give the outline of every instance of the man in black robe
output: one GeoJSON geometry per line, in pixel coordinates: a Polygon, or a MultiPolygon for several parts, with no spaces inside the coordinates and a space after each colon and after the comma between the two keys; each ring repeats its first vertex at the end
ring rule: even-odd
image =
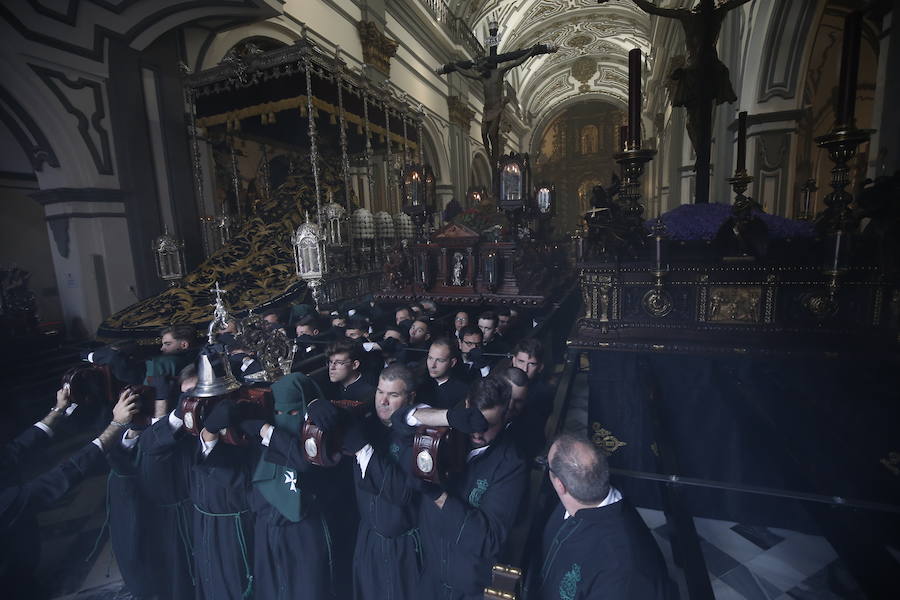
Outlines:
{"type": "Polygon", "coordinates": [[[344,440],[345,451],[355,454],[354,478],[360,519],[353,561],[353,593],[356,600],[401,600],[414,598],[418,584],[422,559],[419,533],[416,527],[418,495],[407,485],[412,456],[406,428],[393,428],[391,418],[396,411],[412,403],[415,396],[413,374],[403,365],[391,365],[384,370],[379,379],[375,397],[375,413],[349,431],[344,440]]]}
{"type": "Polygon", "coordinates": [[[198,598],[208,600],[242,600],[253,591],[253,519],[250,513],[249,495],[251,482],[252,455],[244,448],[220,442],[219,433],[234,420],[234,406],[229,400],[220,400],[205,418],[199,440],[184,432],[184,414],[180,405],[165,418],[157,422],[141,435],[141,447],[159,460],[171,461],[179,478],[186,478],[189,499],[193,506],[192,516],[193,566],[198,598]]]}
{"type": "Polygon", "coordinates": [[[371,404],[374,396],[374,386],[363,378],[361,371],[363,352],[363,345],[349,340],[342,340],[330,345],[326,350],[328,374],[330,385],[323,390],[328,400],[348,400],[362,402],[371,404]]]}
{"type": "Polygon", "coordinates": [[[35,583],[32,578],[34,563],[39,557],[39,533],[36,520],[37,513],[48,508],[88,476],[104,466],[104,453],[116,443],[139,408],[135,398],[132,394],[119,399],[112,412],[113,420],[97,438],[52,469],[30,480],[22,482],[13,471],[13,479],[6,479],[15,465],[45,441],[30,430],[4,449],[3,486],[0,490],[0,586],[5,596],[15,598],[35,596],[35,583]]]}
{"type": "MultiPolygon", "coordinates": [[[[174,600],[189,600],[195,597],[193,570],[191,523],[193,508],[188,497],[189,460],[186,453],[176,453],[160,447],[154,448],[148,440],[156,423],[166,421],[169,410],[179,402],[183,392],[196,386],[196,368],[192,365],[184,369],[177,380],[155,379],[156,399],[152,424],[144,432],[133,429],[126,433],[116,451],[110,453],[111,473],[109,483],[110,508],[109,521],[111,542],[126,585],[133,595],[139,595],[139,588],[153,589],[159,597],[174,600]]],[[[163,422],[158,426],[169,429],[168,422],[163,422]]],[[[190,442],[185,435],[182,443],[190,442]]]]}
{"type": "Polygon", "coordinates": [[[543,347],[539,339],[533,338],[526,338],[517,343],[513,349],[512,366],[524,372],[528,379],[527,392],[520,412],[513,420],[514,434],[526,459],[530,461],[543,452],[547,441],[545,431],[547,421],[553,410],[553,388],[543,373],[544,369],[543,347]]]}
{"type": "Polygon", "coordinates": [[[529,600],[584,600],[589,599],[632,600],[669,600],[678,596],[667,574],[665,562],[649,530],[635,509],[609,482],[609,472],[605,456],[588,440],[565,434],[554,441],[549,453],[549,478],[560,501],[545,527],[541,553],[530,572],[525,598],[529,600]]]}
{"type": "Polygon", "coordinates": [[[256,597],[275,600],[303,597],[322,599],[331,598],[335,587],[331,537],[322,506],[324,488],[331,473],[313,470],[301,451],[300,435],[305,415],[326,432],[337,419],[337,409],[325,399],[314,381],[301,373],[284,376],[272,385],[274,401],[274,426],[261,420],[243,420],[239,426],[259,445],[255,447],[256,462],[252,477],[251,509],[255,517],[254,536],[254,592],[256,597]]]}
{"type": "Polygon", "coordinates": [[[429,346],[426,358],[426,364],[428,376],[419,387],[416,394],[418,401],[435,408],[447,409],[457,405],[464,399],[468,391],[468,384],[456,376],[454,370],[459,361],[458,345],[445,338],[438,338],[429,346]]]}
{"type": "MultiPolygon", "coordinates": [[[[483,349],[486,354],[507,354],[510,350],[510,346],[507,342],[499,333],[499,317],[495,311],[485,311],[478,316],[477,324],[483,335],[483,349]]],[[[500,358],[496,357],[489,357],[489,364],[494,365],[500,358]]]]}
{"type": "Polygon", "coordinates": [[[459,347],[462,359],[454,368],[456,377],[466,383],[470,383],[488,375],[491,370],[487,360],[483,355],[483,334],[480,328],[473,326],[466,326],[458,332],[459,347]]]}
{"type": "Polygon", "coordinates": [[[421,486],[421,497],[418,521],[423,542],[424,566],[420,597],[450,600],[483,598],[483,589],[490,584],[492,568],[502,551],[508,535],[514,523],[525,487],[527,475],[524,462],[511,438],[505,434],[506,415],[510,400],[510,386],[499,378],[484,378],[472,386],[465,407],[445,410],[418,408],[405,415],[407,425],[451,426],[470,434],[471,449],[468,454],[465,470],[445,483],[443,488],[430,485],[421,486]]]}

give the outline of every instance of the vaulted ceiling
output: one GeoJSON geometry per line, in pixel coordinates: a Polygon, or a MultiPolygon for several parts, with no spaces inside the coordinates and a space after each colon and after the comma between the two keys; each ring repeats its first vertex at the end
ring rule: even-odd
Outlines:
{"type": "MultiPolygon", "coordinates": [[[[640,48],[646,55],[649,49],[650,18],[629,0],[614,0],[598,5],[596,0],[457,0],[454,11],[469,23],[478,38],[484,40],[487,35],[488,21],[499,21],[501,38],[499,53],[542,43],[559,45],[558,53],[533,58],[510,79],[524,113],[539,122],[559,106],[581,99],[604,99],[618,105],[627,104],[627,52],[634,47],[640,48]]],[[[645,72],[652,66],[648,55],[645,72]]]]}

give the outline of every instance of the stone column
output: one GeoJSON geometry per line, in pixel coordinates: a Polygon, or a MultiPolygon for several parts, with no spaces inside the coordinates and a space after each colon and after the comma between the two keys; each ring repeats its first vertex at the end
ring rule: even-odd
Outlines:
{"type": "Polygon", "coordinates": [[[69,337],[78,338],[92,336],[103,319],[137,301],[134,267],[125,210],[125,195],[120,190],[83,188],[79,189],[58,188],[34,193],[32,197],[44,206],[61,305],[69,337]]]}

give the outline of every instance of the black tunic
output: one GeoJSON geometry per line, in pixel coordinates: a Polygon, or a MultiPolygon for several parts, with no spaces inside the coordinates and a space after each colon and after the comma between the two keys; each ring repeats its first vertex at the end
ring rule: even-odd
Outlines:
{"type": "Polygon", "coordinates": [[[198,439],[184,433],[174,435],[165,417],[140,434],[136,459],[137,484],[146,504],[145,510],[154,515],[150,532],[153,537],[155,561],[147,563],[147,569],[151,568],[161,597],[176,600],[187,600],[195,597],[194,580],[192,525],[194,509],[188,495],[190,471],[198,439]]]}
{"type": "Polygon", "coordinates": [[[625,499],[606,506],[581,510],[564,520],[565,509],[561,505],[554,511],[545,528],[541,555],[531,569],[525,597],[529,600],[585,600],[589,599],[630,600],[668,600],[678,596],[673,584],[668,578],[664,560],[651,533],[633,506],[625,499]]]}
{"type": "Polygon", "coordinates": [[[411,449],[407,440],[383,425],[374,417],[369,417],[367,428],[374,451],[368,463],[364,478],[359,465],[353,466],[360,520],[353,562],[354,568],[353,578],[354,596],[357,600],[402,600],[414,597],[419,581],[422,557],[419,533],[415,526],[418,497],[409,487],[406,471],[411,465],[411,449]]]}
{"type": "Polygon", "coordinates": [[[158,549],[158,539],[156,534],[160,519],[152,504],[146,500],[138,485],[137,450],[124,448],[117,443],[106,455],[111,469],[107,484],[108,510],[108,520],[112,549],[127,589],[133,596],[148,597],[162,592],[157,577],[162,572],[161,561],[164,552],[147,552],[148,548],[158,549]]]}
{"type": "Polygon", "coordinates": [[[333,586],[331,536],[318,497],[322,484],[321,477],[302,456],[299,437],[276,427],[272,433],[268,447],[260,446],[256,454],[258,460],[261,453],[264,460],[296,469],[294,486],[301,498],[301,521],[295,522],[287,519],[269,503],[260,491],[254,486],[251,498],[251,507],[255,516],[255,533],[254,569],[256,598],[278,600],[301,597],[320,599],[331,598],[333,586]]]}
{"type": "Polygon", "coordinates": [[[417,390],[416,401],[427,404],[435,408],[448,409],[454,407],[467,397],[469,385],[455,376],[451,375],[448,380],[442,384],[438,385],[435,379],[429,377],[421,384],[417,390]]]}
{"type": "Polygon", "coordinates": [[[197,445],[197,461],[191,470],[190,485],[190,498],[194,504],[193,533],[196,575],[199,597],[214,600],[231,599],[240,600],[252,593],[253,539],[253,517],[250,513],[250,454],[243,448],[226,444],[220,440],[205,459],[201,458],[198,440],[197,445]]]}
{"type": "Polygon", "coordinates": [[[423,498],[419,512],[419,526],[423,541],[425,567],[420,594],[424,597],[447,599],[479,599],[483,597],[483,589],[490,584],[490,572],[502,550],[517,513],[518,506],[525,488],[527,475],[524,462],[511,439],[502,431],[485,452],[469,460],[465,472],[449,482],[446,488],[447,498],[441,510],[433,501],[423,498]]]}
{"type": "MultiPolygon", "coordinates": [[[[194,573],[198,598],[210,600],[232,599],[241,600],[252,591],[253,541],[253,518],[249,511],[251,453],[244,448],[229,445],[219,440],[208,456],[203,459],[200,439],[185,434],[183,430],[173,433],[167,420],[163,418],[142,435],[156,456],[165,456],[167,452],[176,453],[175,464],[187,470],[188,495],[193,507],[191,516],[194,559],[194,573]]],[[[171,543],[177,543],[177,536],[171,543]]]]}
{"type": "Polygon", "coordinates": [[[509,427],[509,432],[515,439],[523,455],[529,463],[537,456],[542,453],[547,441],[545,431],[546,423],[553,410],[553,388],[545,379],[539,378],[529,382],[527,393],[522,413],[513,420],[509,427]]]}

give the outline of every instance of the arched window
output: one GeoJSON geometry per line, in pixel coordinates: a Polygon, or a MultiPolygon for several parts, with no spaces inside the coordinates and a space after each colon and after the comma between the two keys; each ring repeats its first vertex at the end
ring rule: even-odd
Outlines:
{"type": "Polygon", "coordinates": [[[581,154],[585,155],[590,154],[596,154],[599,150],[599,133],[597,127],[594,125],[588,125],[581,128],[580,143],[581,154]]]}

